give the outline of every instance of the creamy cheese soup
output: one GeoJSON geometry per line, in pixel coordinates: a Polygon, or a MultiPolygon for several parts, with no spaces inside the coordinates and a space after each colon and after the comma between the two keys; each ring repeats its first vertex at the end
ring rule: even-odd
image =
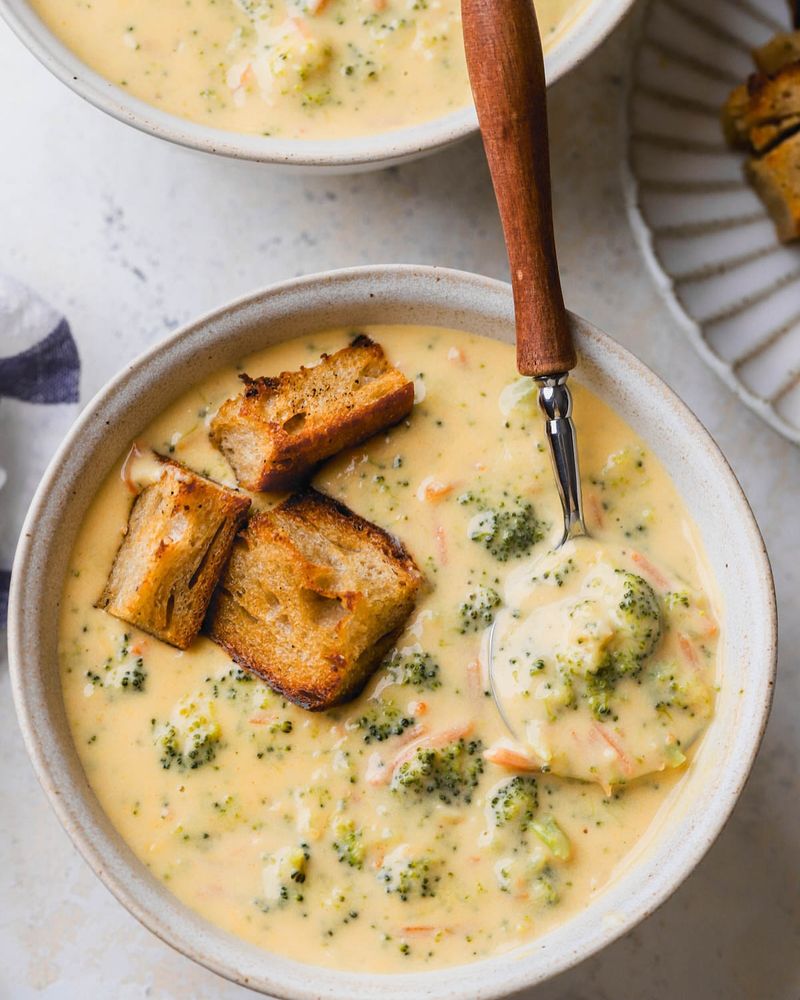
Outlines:
{"type": "MultiPolygon", "coordinates": [[[[91,0],[29,0],[48,27],[92,69],[136,97],[164,111],[204,125],[240,132],[296,139],[327,139],[379,133],[428,121],[468,105],[470,96],[460,25],[460,0],[91,0]]],[[[547,46],[565,29],[583,0],[535,0],[544,42],[547,46]]]]}
{"type": "MultiPolygon", "coordinates": [[[[63,596],[60,626],[60,662],[65,705],[81,763],[102,807],[133,852],[178,898],[213,923],[257,945],[306,962],[359,970],[416,971],[496,955],[542,934],[587,906],[619,872],[637,844],[648,842],[692,759],[699,734],[712,712],[718,666],[716,593],[694,525],[662,466],[629,426],[579,384],[574,389],[589,524],[598,547],[592,561],[569,549],[551,554],[562,521],[535,401],[527,383],[517,378],[513,347],[462,332],[408,327],[376,327],[367,331],[416,385],[416,401],[409,419],[323,465],[313,484],[403,540],[427,579],[415,610],[396,646],[356,701],[322,713],[304,712],[234,665],[222,649],[201,636],[183,653],[94,608],[125,528],[133,497],[118,465],[97,492],[76,541],[63,596]],[[498,612],[516,613],[525,674],[518,677],[521,722],[535,733],[515,745],[490,696],[486,665],[486,628],[498,612]]],[[[343,347],[354,331],[334,331],[273,346],[211,377],[169,407],[137,440],[231,486],[232,471],[206,437],[209,421],[222,401],[239,391],[238,374],[278,374],[343,347]]],[[[261,494],[253,504],[263,509],[278,498],[261,494]]]]}

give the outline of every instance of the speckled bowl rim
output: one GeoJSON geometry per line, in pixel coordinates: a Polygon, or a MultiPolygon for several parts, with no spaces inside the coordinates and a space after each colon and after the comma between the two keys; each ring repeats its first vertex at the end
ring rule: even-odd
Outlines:
{"type": "Polygon", "coordinates": [[[254,337],[253,329],[299,323],[309,331],[333,325],[431,322],[434,314],[456,329],[481,326],[485,334],[509,341],[513,336],[513,304],[509,285],[483,277],[439,268],[389,265],[348,269],[288,281],[244,297],[182,328],[131,363],[89,402],[45,473],[25,522],[12,574],[8,633],[12,689],[25,743],[36,773],[60,821],[90,866],[125,907],[160,938],[197,962],[238,984],[289,1000],[384,1000],[388,986],[395,1000],[438,997],[448,1000],[485,1000],[512,995],[568,969],[625,934],[663,903],[693,870],[723,828],[745,784],[767,722],[774,682],[776,653],[775,595],[766,550],[749,506],[727,462],[700,423],[663,382],[622,347],[578,317],[571,316],[585,382],[613,386],[618,407],[647,407],[666,449],[679,449],[674,467],[693,490],[716,491],[726,512],[724,552],[735,539],[732,594],[739,592],[754,620],[752,639],[746,630],[739,681],[742,687],[730,726],[704,741],[681,787],[691,789],[671,809],[652,844],[588,907],[556,930],[503,956],[432,972],[386,975],[345,972],[299,963],[254,947],[209,924],[175,899],[144,867],[116,833],[91,792],[69,734],[58,678],[53,625],[72,538],[59,539],[84,513],[74,502],[82,489],[90,498],[100,481],[87,473],[93,461],[108,472],[121,449],[102,446],[109,433],[130,440],[150,416],[137,411],[137,401],[164,406],[202,375],[185,370],[195,364],[210,371],[236,356],[235,337],[254,337]],[[160,383],[167,370],[176,381],[165,393],[160,383]],[[712,766],[700,762],[708,750],[712,766]]]}
{"type": "MultiPolygon", "coordinates": [[[[321,141],[301,141],[242,134],[203,126],[162,111],[130,95],[92,70],[67,48],[38,17],[26,0],[0,0],[0,14],[20,40],[39,61],[64,84],[95,106],[118,120],[149,134],[188,148],[231,158],[311,171],[346,172],[381,168],[428,154],[457,142],[477,132],[477,118],[471,106],[420,125],[358,138],[321,141]]],[[[549,83],[553,83],[579,63],[602,42],[636,0],[590,0],[590,6],[578,15],[576,22],[546,56],[546,72],[549,83]]]]}

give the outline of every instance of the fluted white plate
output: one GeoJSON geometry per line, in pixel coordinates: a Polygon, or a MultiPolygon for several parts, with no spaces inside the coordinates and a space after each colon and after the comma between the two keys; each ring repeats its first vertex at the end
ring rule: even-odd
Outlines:
{"type": "Polygon", "coordinates": [[[790,25],[787,0],[653,0],[645,14],[633,65],[629,103],[628,205],[633,227],[662,291],[703,358],[730,384],[744,401],[787,438],[800,443],[800,247],[781,245],[764,207],[743,177],[744,155],[725,146],[720,123],[720,110],[730,90],[755,70],[749,50],[790,25]]]}

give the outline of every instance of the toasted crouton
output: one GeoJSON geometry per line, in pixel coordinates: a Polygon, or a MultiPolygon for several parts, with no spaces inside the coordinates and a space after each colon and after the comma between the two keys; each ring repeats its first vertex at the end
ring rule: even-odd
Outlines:
{"type": "Polygon", "coordinates": [[[800,31],[778,33],[767,42],[753,51],[753,57],[758,70],[765,75],[773,75],[789,64],[800,60],[800,31]]]}
{"type": "Polygon", "coordinates": [[[751,159],[747,165],[747,174],[766,206],[775,224],[780,240],[787,242],[800,238],[800,133],[796,133],[775,147],[759,159],[751,159]]]}
{"type": "Polygon", "coordinates": [[[176,462],[164,460],[160,477],[137,496],[130,513],[125,535],[116,555],[104,590],[96,606],[179,648],[186,648],[199,631],[212,594],[242,520],[250,505],[250,499],[195,473],[176,462]]]}
{"type": "Polygon", "coordinates": [[[748,146],[751,142],[750,136],[753,129],[765,125],[777,125],[785,119],[800,115],[800,62],[793,62],[781,68],[775,75],[752,74],[745,85],[741,85],[732,91],[723,109],[722,120],[726,138],[734,146],[748,146]]]}
{"type": "Polygon", "coordinates": [[[324,355],[318,365],[274,377],[242,378],[246,389],[238,396],[223,403],[211,424],[211,440],[226,456],[242,486],[253,491],[290,489],[303,481],[316,464],[344,448],[355,445],[405,417],[413,407],[414,384],[388,362],[380,346],[361,334],[347,347],[330,356],[324,355]]]}
{"type": "Polygon", "coordinates": [[[305,709],[322,710],[355,696],[392,645],[413,608],[422,577],[413,560],[399,541],[334,500],[309,488],[265,513],[256,514],[236,541],[229,562],[209,612],[206,629],[211,638],[225,648],[237,663],[264,678],[271,687],[305,709]]]}
{"type": "Polygon", "coordinates": [[[776,123],[768,123],[753,127],[750,131],[749,138],[753,151],[758,154],[764,153],[795,132],[800,131],[800,115],[787,117],[776,123]]]}

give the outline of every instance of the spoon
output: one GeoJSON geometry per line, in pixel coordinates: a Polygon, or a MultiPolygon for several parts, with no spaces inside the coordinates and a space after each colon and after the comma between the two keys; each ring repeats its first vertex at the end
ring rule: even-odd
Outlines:
{"type": "MultiPolygon", "coordinates": [[[[547,97],[541,39],[532,0],[461,0],[467,65],[511,267],[517,346],[517,367],[521,375],[530,376],[539,387],[538,402],[545,419],[545,431],[565,524],[557,549],[570,540],[588,536],[583,515],[577,436],[572,418],[572,398],[568,383],[569,374],[578,362],[559,280],[550,189],[550,164],[547,131],[547,97]]],[[[489,632],[488,654],[489,682],[499,713],[514,738],[519,739],[504,709],[495,674],[496,622],[489,632]]]]}
{"type": "MultiPolygon", "coordinates": [[[[509,259],[515,310],[517,367],[521,375],[531,377],[538,386],[538,404],[543,414],[555,480],[563,512],[563,531],[556,549],[573,539],[588,536],[583,514],[576,430],[572,418],[572,399],[568,383],[569,372],[578,364],[561,288],[553,228],[545,78],[542,45],[532,0],[462,0],[462,17],[468,70],[501,220],[509,259]]],[[[496,684],[494,651],[496,623],[489,633],[488,670],[493,698],[509,731],[517,739],[496,684]]]]}
{"type": "Polygon", "coordinates": [[[576,432],[572,417],[572,400],[567,379],[577,360],[559,277],[552,217],[545,74],[541,40],[532,0],[462,0],[462,18],[469,76],[502,223],[509,260],[515,309],[517,366],[521,375],[532,377],[538,387],[538,404],[545,417],[546,435],[564,518],[563,533],[557,549],[569,540],[587,535],[583,513],[576,432]]]}

